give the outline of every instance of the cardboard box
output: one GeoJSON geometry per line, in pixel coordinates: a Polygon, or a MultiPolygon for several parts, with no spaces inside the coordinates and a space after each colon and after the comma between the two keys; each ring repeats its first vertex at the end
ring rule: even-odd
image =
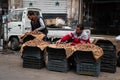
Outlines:
{"type": "Polygon", "coordinates": [[[50,25],[55,25],[56,23],[56,19],[45,19],[45,24],[49,26],[50,25]]]}

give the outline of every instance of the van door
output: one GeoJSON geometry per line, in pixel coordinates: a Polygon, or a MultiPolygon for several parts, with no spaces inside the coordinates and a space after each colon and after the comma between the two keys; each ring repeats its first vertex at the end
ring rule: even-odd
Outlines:
{"type": "Polygon", "coordinates": [[[22,20],[23,14],[23,10],[15,10],[11,12],[8,16],[8,36],[15,35],[21,35],[23,32],[23,24],[22,20]]]}
{"type": "Polygon", "coordinates": [[[24,28],[23,30],[25,31],[22,33],[30,32],[31,30],[31,23],[30,25],[31,20],[28,19],[27,14],[27,10],[26,10],[22,13],[24,13],[23,16],[23,22],[24,26],[23,24],[24,28]]]}

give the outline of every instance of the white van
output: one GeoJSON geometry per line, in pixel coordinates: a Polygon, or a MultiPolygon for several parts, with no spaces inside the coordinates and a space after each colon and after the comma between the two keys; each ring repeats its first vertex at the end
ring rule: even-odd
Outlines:
{"type": "Polygon", "coordinates": [[[12,50],[16,50],[19,46],[19,36],[24,33],[26,32],[30,32],[31,30],[31,26],[30,21],[27,16],[28,11],[34,11],[37,16],[42,17],[42,14],[40,9],[36,8],[18,8],[20,9],[15,9],[9,13],[7,19],[8,17],[7,21],[7,25],[8,26],[4,27],[4,41],[6,41],[10,43],[10,47],[12,50]]]}

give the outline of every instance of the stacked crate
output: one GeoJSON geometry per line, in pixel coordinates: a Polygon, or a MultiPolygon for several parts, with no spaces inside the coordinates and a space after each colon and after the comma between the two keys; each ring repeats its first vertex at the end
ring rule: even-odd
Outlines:
{"type": "Polygon", "coordinates": [[[66,57],[66,53],[65,49],[61,48],[53,48],[47,47],[47,49],[46,49],[48,53],[48,59],[47,66],[48,70],[55,71],[63,72],[67,72],[68,71],[70,66],[69,65],[68,59],[66,57]]]}
{"type": "Polygon", "coordinates": [[[45,66],[43,52],[37,47],[30,47],[26,46],[26,48],[25,46],[22,54],[23,64],[24,69],[25,68],[30,68],[39,69],[44,67],[45,66]]]}
{"type": "Polygon", "coordinates": [[[120,52],[118,52],[117,56],[118,54],[117,61],[117,66],[120,67],[120,52]]]}
{"type": "Polygon", "coordinates": [[[99,60],[95,60],[93,56],[93,53],[90,51],[76,51],[73,56],[74,56],[75,64],[76,68],[76,72],[77,74],[86,75],[95,76],[99,76],[100,72],[100,58],[99,60]]]}
{"type": "Polygon", "coordinates": [[[98,40],[96,44],[97,45],[102,48],[104,53],[101,59],[101,71],[107,72],[114,73],[116,72],[116,68],[117,60],[116,53],[116,49],[114,45],[113,45],[111,41],[107,40],[98,40]]]}

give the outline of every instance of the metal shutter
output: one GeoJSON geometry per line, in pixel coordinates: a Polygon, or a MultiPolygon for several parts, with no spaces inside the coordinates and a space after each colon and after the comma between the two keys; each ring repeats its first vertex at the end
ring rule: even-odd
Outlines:
{"type": "Polygon", "coordinates": [[[29,4],[32,3],[32,7],[36,7],[41,9],[43,13],[67,13],[67,0],[23,0],[23,7],[30,7],[29,4]]]}

